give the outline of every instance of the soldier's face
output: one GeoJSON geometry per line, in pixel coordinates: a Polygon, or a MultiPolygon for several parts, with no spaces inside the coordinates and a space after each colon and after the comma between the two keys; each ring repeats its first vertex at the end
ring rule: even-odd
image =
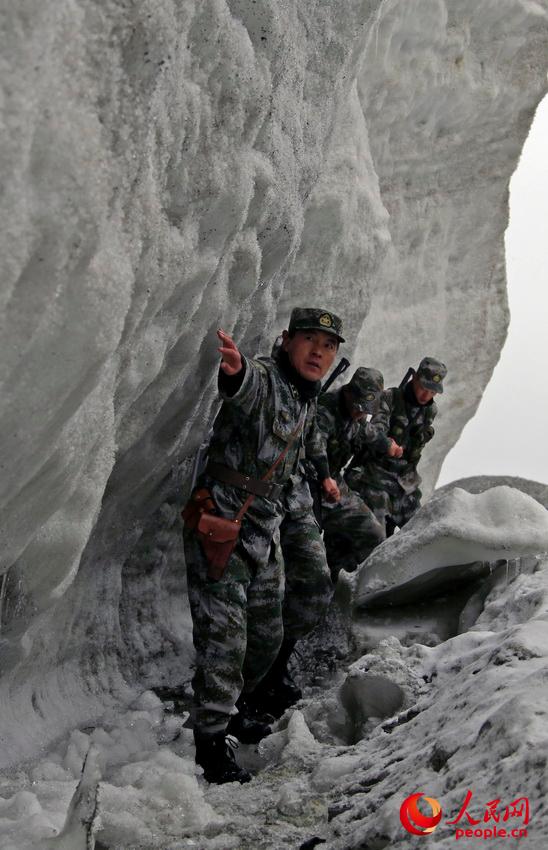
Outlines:
{"type": "Polygon", "coordinates": [[[434,397],[436,393],[423,387],[420,382],[415,375],[413,378],[413,391],[418,403],[422,405],[428,404],[434,397]]]}
{"type": "Polygon", "coordinates": [[[335,359],[338,349],[338,340],[331,334],[318,330],[301,330],[295,332],[294,337],[289,337],[288,333],[284,330],[282,347],[287,353],[291,363],[301,377],[307,380],[314,381],[320,380],[327,374],[335,359]]]}

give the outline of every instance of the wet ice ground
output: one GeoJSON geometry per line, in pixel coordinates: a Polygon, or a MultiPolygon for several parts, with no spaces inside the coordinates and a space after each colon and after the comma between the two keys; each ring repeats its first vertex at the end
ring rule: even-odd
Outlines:
{"type": "MultiPolygon", "coordinates": [[[[61,829],[90,744],[98,749],[101,774],[96,846],[117,850],[139,848],[226,850],[233,848],[296,848],[313,836],[323,837],[332,848],[403,846],[408,840],[397,815],[403,798],[418,790],[438,798],[447,812],[457,813],[468,788],[473,789],[480,816],[487,801],[498,797],[506,802],[527,794],[532,806],[531,831],[540,847],[548,835],[544,806],[547,746],[548,674],[548,562],[492,588],[478,621],[467,631],[431,648],[423,644],[405,645],[390,637],[352,665],[348,678],[326,690],[309,688],[301,706],[285,715],[274,734],[255,749],[240,747],[239,758],[256,772],[250,785],[208,786],[194,766],[191,730],[183,727],[183,718],[170,715],[152,692],[146,692],[128,712],[106,718],[94,729],[75,731],[34,765],[1,780],[0,845],[4,850],[32,850],[61,829]]],[[[448,828],[437,836],[437,846],[448,846],[455,840],[448,828]]]]}
{"type": "MultiPolygon", "coordinates": [[[[75,730],[35,761],[0,778],[0,849],[31,850],[48,847],[64,850],[90,850],[95,832],[96,850],[227,850],[257,847],[269,850],[318,846],[340,850],[410,846],[413,840],[403,827],[398,813],[404,799],[417,791],[439,800],[444,816],[436,831],[436,848],[454,846],[456,826],[446,823],[457,816],[469,790],[472,794],[468,813],[483,826],[487,803],[499,799],[499,816],[513,800],[526,796],[530,805],[529,846],[540,849],[548,839],[546,765],[548,747],[548,559],[531,555],[496,564],[486,578],[477,577],[454,595],[445,587],[431,588],[418,605],[365,611],[346,594],[351,581],[344,583],[328,622],[301,652],[300,667],[306,697],[294,710],[289,710],[259,747],[239,747],[238,758],[255,773],[249,785],[208,786],[195,764],[191,730],[185,726],[186,713],[175,714],[151,691],[146,691],[127,710],[108,713],[93,727],[75,730]],[[75,801],[73,797],[88,754],[87,775],[75,801]],[[400,610],[399,631],[393,628],[400,610]]],[[[520,523],[516,490],[501,494],[508,515],[496,544],[513,535],[512,516],[520,523]]],[[[458,846],[476,848],[478,839],[461,838],[458,846]]],[[[504,847],[523,846],[518,839],[505,839],[504,847]]],[[[386,546],[388,552],[403,545],[403,540],[386,546]]],[[[517,815],[511,824],[523,825],[517,815]]]]}

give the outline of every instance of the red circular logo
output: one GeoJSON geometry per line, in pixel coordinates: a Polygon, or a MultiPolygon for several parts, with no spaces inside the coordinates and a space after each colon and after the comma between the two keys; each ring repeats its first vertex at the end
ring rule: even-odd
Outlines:
{"type": "Polygon", "coordinates": [[[434,798],[426,796],[421,792],[410,795],[405,799],[400,808],[400,819],[402,824],[409,833],[416,835],[426,835],[432,833],[441,820],[442,812],[439,802],[434,798]],[[425,816],[419,811],[417,803],[421,797],[430,805],[432,812],[432,816],[425,816]]]}

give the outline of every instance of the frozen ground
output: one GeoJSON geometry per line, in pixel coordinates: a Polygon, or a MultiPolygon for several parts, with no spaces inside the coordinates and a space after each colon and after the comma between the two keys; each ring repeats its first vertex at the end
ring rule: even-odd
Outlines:
{"type": "Polygon", "coordinates": [[[268,350],[296,303],[315,302],[342,314],[352,363],[378,366],[391,385],[426,353],[441,357],[451,370],[432,442],[425,451],[421,470],[429,491],[445,454],[475,409],[499,355],[508,323],[502,238],[507,222],[507,190],[536,105],[546,90],[547,0],[349,0],[345,3],[310,0],[146,0],[134,4],[119,0],[17,0],[0,16],[0,92],[5,143],[0,152],[2,276],[0,318],[0,768],[34,758],[55,740],[135,698],[144,686],[188,679],[191,649],[178,517],[194,452],[205,435],[215,407],[216,328],[221,321],[249,354],[268,350]]]}
{"type": "MultiPolygon", "coordinates": [[[[466,626],[454,628],[450,606],[445,614],[435,587],[421,602],[431,616],[422,620],[423,633],[418,641],[409,627],[396,638],[391,621],[386,621],[373,648],[361,654],[360,635],[369,615],[363,610],[351,620],[333,611],[331,619],[347,630],[346,658],[326,664],[323,679],[304,674],[305,699],[285,715],[258,749],[240,746],[237,757],[255,773],[250,785],[208,786],[194,766],[191,730],[184,726],[185,716],[169,712],[154,693],[146,691],[124,711],[110,711],[93,727],[78,729],[43,752],[39,759],[4,774],[0,786],[0,849],[33,850],[48,846],[70,850],[85,848],[85,833],[96,832],[96,849],[121,850],[236,850],[298,848],[315,836],[333,850],[412,846],[399,818],[400,804],[412,793],[421,792],[440,801],[444,818],[436,830],[436,847],[453,847],[456,826],[445,822],[456,817],[469,789],[473,794],[468,813],[485,828],[493,825],[482,820],[488,802],[500,799],[499,814],[515,799],[526,796],[530,806],[529,841],[524,845],[510,839],[503,846],[543,847],[548,838],[546,763],[548,752],[548,559],[540,554],[520,557],[516,546],[510,570],[500,562],[483,581],[471,582],[460,600],[466,626]],[[64,822],[88,752],[87,782],[64,822]],[[445,617],[450,634],[441,639],[434,625],[445,617]],[[97,816],[94,804],[98,779],[97,816]],[[65,826],[64,837],[53,838],[65,826]]],[[[520,536],[523,493],[506,487],[489,495],[507,511],[504,527],[499,529],[498,547],[520,536]]],[[[456,501],[444,498],[447,524],[457,520],[469,541],[479,529],[471,515],[467,525],[456,501]]],[[[547,510],[536,504],[539,512],[531,526],[545,542],[547,510]]],[[[407,620],[410,608],[393,606],[392,618],[407,620]]],[[[415,530],[415,543],[433,541],[426,524],[421,534],[415,530]]],[[[399,581],[404,587],[414,570],[399,571],[399,581]]],[[[478,846],[462,837],[459,847],[478,846]]],[[[367,570],[367,561],[358,578],[358,589],[367,570]]],[[[511,826],[524,826],[516,815],[511,826]]],[[[477,550],[485,554],[481,538],[477,550]]]]}

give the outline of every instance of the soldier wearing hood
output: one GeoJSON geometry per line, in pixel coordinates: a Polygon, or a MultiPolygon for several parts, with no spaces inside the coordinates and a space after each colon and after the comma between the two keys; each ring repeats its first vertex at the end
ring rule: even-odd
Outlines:
{"type": "Polygon", "coordinates": [[[438,410],[433,398],[443,392],[443,380],[447,373],[446,365],[434,357],[425,357],[421,361],[417,370],[410,369],[411,379],[403,381],[401,386],[388,389],[385,393],[382,408],[370,423],[380,434],[384,433],[384,450],[382,446],[383,440],[379,439],[377,446],[365,445],[354,457],[345,474],[348,485],[360,495],[382,525],[386,536],[390,536],[397,527],[402,528],[420,507],[422,495],[420,488],[421,479],[417,469],[424,446],[434,435],[433,422],[438,410]]]}
{"type": "Polygon", "coordinates": [[[384,529],[370,509],[359,495],[350,489],[343,477],[343,470],[352,457],[367,447],[380,453],[388,451],[389,446],[382,431],[370,424],[366,419],[378,414],[383,404],[387,414],[386,402],[383,397],[384,383],[382,373],[372,368],[360,367],[354,373],[350,381],[339,389],[321,395],[318,404],[318,423],[325,439],[330,471],[339,486],[340,498],[336,503],[322,497],[321,513],[327,557],[333,581],[341,570],[353,571],[384,538],[384,529]]]}

